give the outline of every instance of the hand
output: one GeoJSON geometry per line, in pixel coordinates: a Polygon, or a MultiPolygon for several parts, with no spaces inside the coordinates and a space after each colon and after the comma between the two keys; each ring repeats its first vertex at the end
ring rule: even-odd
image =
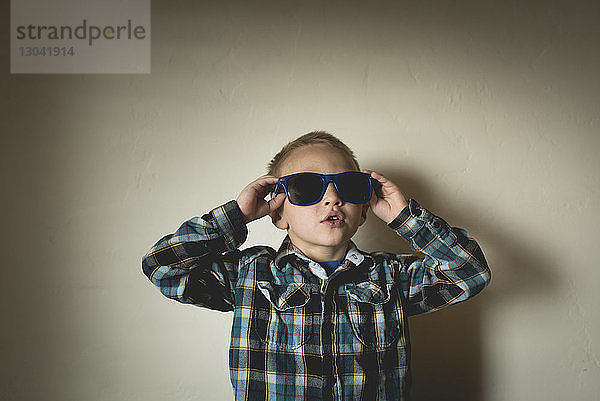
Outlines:
{"type": "Polygon", "coordinates": [[[248,184],[241,192],[236,200],[243,215],[246,223],[259,219],[280,207],[283,203],[285,199],[285,193],[281,193],[269,201],[264,200],[265,196],[269,193],[277,182],[279,178],[269,175],[265,175],[248,184]]]}
{"type": "Polygon", "coordinates": [[[395,219],[408,204],[407,200],[396,185],[382,175],[372,170],[363,170],[363,172],[368,173],[381,184],[381,198],[374,192],[370,202],[370,206],[374,214],[379,218],[388,224],[395,219]]]}

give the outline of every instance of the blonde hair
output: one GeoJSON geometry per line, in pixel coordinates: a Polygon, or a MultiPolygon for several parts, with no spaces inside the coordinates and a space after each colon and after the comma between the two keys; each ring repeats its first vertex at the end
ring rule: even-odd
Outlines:
{"type": "Polygon", "coordinates": [[[323,144],[328,145],[342,152],[342,153],[356,170],[360,170],[358,162],[352,150],[334,135],[324,131],[312,131],[286,144],[273,158],[267,166],[268,174],[271,175],[277,176],[282,164],[289,155],[295,150],[308,145],[323,144]]]}

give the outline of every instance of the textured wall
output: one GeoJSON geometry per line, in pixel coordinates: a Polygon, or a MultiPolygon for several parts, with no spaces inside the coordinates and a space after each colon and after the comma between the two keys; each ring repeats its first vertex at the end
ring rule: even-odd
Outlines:
{"type": "MultiPolygon", "coordinates": [[[[592,1],[416,2],[213,2],[152,0],[152,74],[146,75],[9,75],[7,57],[2,68],[0,97],[3,199],[2,379],[0,398],[10,400],[163,400],[231,400],[227,368],[227,348],[231,316],[177,304],[162,297],[141,274],[140,258],[154,242],[184,221],[234,197],[250,181],[263,173],[266,162],[289,139],[314,129],[332,130],[355,149],[363,166],[378,169],[395,180],[405,192],[453,224],[469,229],[480,241],[494,274],[492,285],[472,302],[411,320],[415,397],[418,401],[593,400],[600,391],[598,265],[594,255],[599,224],[599,99],[598,7],[592,1]]],[[[363,249],[406,250],[404,244],[372,216],[356,239],[363,249]]],[[[247,244],[278,244],[283,235],[266,221],[253,222],[247,244]]],[[[3,54],[8,55],[8,29],[3,30],[3,54]]],[[[8,4],[1,6],[7,22],[8,4]]]]}

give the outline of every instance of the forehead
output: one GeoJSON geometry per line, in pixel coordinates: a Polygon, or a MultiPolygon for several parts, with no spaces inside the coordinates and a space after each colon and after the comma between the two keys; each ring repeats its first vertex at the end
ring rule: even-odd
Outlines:
{"type": "Polygon", "coordinates": [[[280,176],[283,176],[295,173],[302,172],[335,173],[352,170],[356,169],[349,155],[343,151],[326,144],[311,144],[294,150],[282,163],[280,169],[280,176]]]}

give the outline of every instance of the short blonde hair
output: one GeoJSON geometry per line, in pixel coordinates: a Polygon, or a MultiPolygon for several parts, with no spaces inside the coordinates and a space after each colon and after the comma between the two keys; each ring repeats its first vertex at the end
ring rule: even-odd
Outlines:
{"type": "Polygon", "coordinates": [[[334,135],[324,131],[312,131],[286,144],[273,158],[267,166],[268,173],[269,175],[278,176],[281,166],[287,157],[295,150],[308,145],[323,144],[328,145],[335,149],[341,151],[344,156],[356,170],[360,170],[359,164],[352,150],[334,135]]]}

